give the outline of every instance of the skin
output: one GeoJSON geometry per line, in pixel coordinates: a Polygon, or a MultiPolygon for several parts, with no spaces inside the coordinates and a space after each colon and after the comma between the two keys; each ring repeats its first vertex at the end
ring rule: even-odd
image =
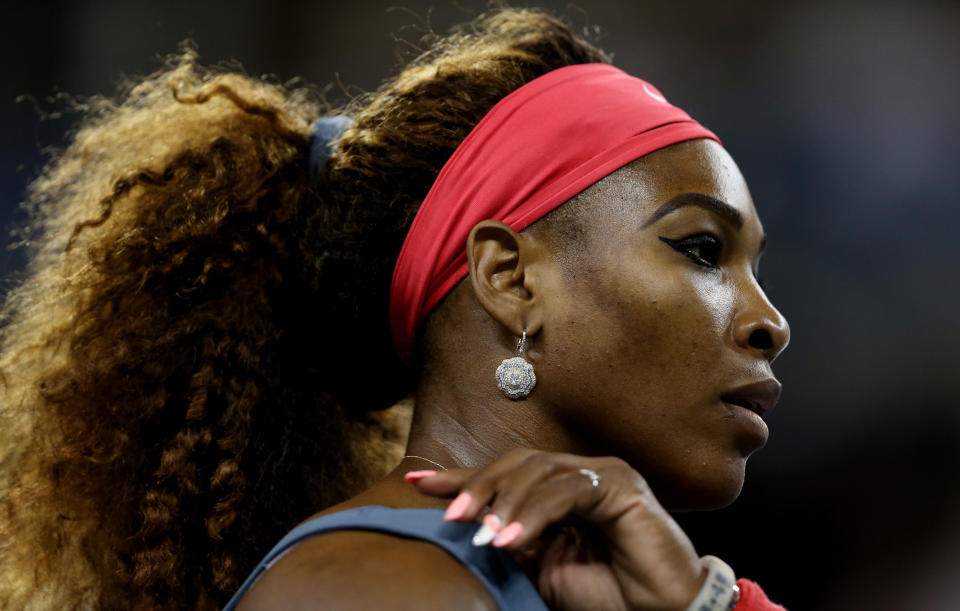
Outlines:
{"type": "MultiPolygon", "coordinates": [[[[442,507],[464,492],[469,503],[450,519],[473,521],[489,510],[519,535],[496,543],[516,554],[552,608],[683,608],[699,590],[702,574],[696,552],[666,511],[717,508],[733,502],[742,486],[747,458],[767,441],[767,428],[755,412],[771,406],[780,392],[769,366],[790,340],[786,321],[765,296],[755,276],[765,236],[744,179],[726,151],[714,141],[695,140],[656,151],[611,174],[569,203],[578,232],[552,232],[548,221],[519,233],[493,220],[476,225],[467,243],[471,279],[460,284],[431,316],[424,331],[428,353],[416,399],[416,411],[407,453],[432,459],[451,470],[402,479],[408,471],[435,468],[420,458],[407,458],[378,485],[325,513],[370,504],[398,507],[442,507]],[[495,386],[492,373],[501,360],[514,355],[517,339],[525,329],[529,340],[526,357],[535,366],[538,384],[522,402],[506,399],[495,386]],[[587,467],[601,474],[600,499],[577,469],[587,467]],[[543,529],[575,519],[580,526],[563,534],[543,529]]],[[[240,608],[307,608],[321,599],[328,608],[359,609],[389,602],[395,608],[465,608],[494,608],[487,592],[467,570],[433,546],[374,533],[342,532],[312,538],[283,557],[248,594],[240,608]],[[377,583],[378,588],[357,588],[356,583],[377,583]]]]}

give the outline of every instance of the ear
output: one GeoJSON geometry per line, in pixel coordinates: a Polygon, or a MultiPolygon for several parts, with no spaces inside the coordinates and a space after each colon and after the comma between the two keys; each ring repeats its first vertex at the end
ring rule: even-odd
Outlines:
{"type": "Polygon", "coordinates": [[[506,224],[495,220],[484,220],[473,227],[467,241],[467,253],[471,283],[476,297],[486,312],[518,338],[525,329],[529,337],[541,330],[542,312],[538,301],[539,287],[536,265],[545,255],[545,246],[530,235],[518,233],[506,224]]]}

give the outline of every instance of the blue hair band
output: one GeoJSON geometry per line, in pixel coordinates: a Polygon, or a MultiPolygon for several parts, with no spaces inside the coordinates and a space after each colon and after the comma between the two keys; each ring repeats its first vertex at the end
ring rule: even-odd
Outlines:
{"type": "Polygon", "coordinates": [[[342,115],[324,117],[316,121],[313,126],[313,133],[311,137],[311,148],[309,160],[310,175],[317,176],[324,171],[326,162],[335,149],[333,142],[347,129],[355,123],[350,117],[342,115]]]}

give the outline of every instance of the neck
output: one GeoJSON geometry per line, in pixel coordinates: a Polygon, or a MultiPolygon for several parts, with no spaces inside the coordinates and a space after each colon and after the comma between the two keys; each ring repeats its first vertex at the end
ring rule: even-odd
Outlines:
{"type": "Polygon", "coordinates": [[[462,467],[475,468],[488,464],[515,448],[528,447],[547,449],[561,449],[562,433],[535,396],[536,390],[527,399],[511,400],[504,396],[495,385],[494,372],[499,361],[496,357],[476,359],[471,367],[424,371],[416,397],[414,420],[412,424],[406,454],[424,457],[450,468],[462,467]]]}
{"type": "MultiPolygon", "coordinates": [[[[425,330],[425,342],[430,348],[430,355],[422,370],[415,399],[414,414],[406,454],[421,456],[450,468],[462,467],[475,468],[489,464],[514,449],[522,447],[570,452],[569,439],[536,387],[526,399],[510,400],[498,389],[494,373],[503,359],[515,356],[516,339],[479,306],[468,283],[461,283],[432,314],[425,330]]],[[[537,355],[535,343],[528,355],[536,368],[537,355]]],[[[408,458],[419,464],[416,468],[427,468],[428,463],[408,458]]]]}
{"type": "Polygon", "coordinates": [[[468,376],[448,373],[432,375],[425,371],[415,398],[414,417],[404,458],[396,468],[373,487],[343,503],[327,509],[322,513],[328,513],[365,505],[383,505],[391,507],[445,507],[450,500],[423,495],[404,481],[403,476],[407,471],[483,467],[517,447],[551,448],[548,432],[554,429],[545,422],[540,406],[530,398],[520,401],[510,401],[497,389],[493,373],[499,361],[495,360],[488,373],[479,366],[468,376]],[[483,381],[491,387],[483,389],[483,381]]]}

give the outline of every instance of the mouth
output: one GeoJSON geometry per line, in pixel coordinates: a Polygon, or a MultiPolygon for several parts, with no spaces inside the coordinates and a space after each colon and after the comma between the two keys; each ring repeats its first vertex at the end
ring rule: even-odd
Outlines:
{"type": "Polygon", "coordinates": [[[723,402],[741,407],[755,413],[762,418],[766,417],[777,403],[781,392],[781,384],[774,378],[768,378],[760,381],[743,385],[723,394],[720,398],[723,402]]]}

